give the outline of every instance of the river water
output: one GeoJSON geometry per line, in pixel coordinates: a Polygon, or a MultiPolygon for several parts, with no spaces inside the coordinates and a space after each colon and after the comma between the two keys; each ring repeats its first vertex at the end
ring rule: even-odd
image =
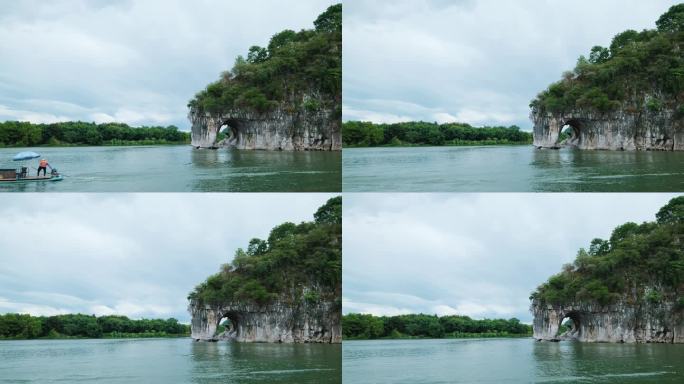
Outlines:
{"type": "MultiPolygon", "coordinates": [[[[262,192],[341,192],[341,152],[246,151],[233,149],[205,150],[196,150],[187,145],[176,146],[92,147],[0,148],[0,168],[17,168],[20,164],[11,160],[16,153],[29,150],[39,153],[65,176],[64,180],[56,182],[0,183],[0,191],[97,192],[227,192],[239,191],[262,192]]],[[[37,167],[38,159],[25,162],[29,167],[37,167]]],[[[36,169],[30,169],[31,175],[35,174],[36,169]]]]}
{"type": "Polygon", "coordinates": [[[450,339],[430,340],[344,341],[343,346],[343,382],[351,384],[382,383],[569,383],[684,383],[684,345],[644,344],[610,344],[563,342],[537,342],[530,338],[511,339],[450,339]]]}
{"type": "Polygon", "coordinates": [[[86,382],[113,383],[341,383],[341,345],[301,344],[255,344],[220,342],[216,343],[197,343],[187,338],[176,339],[71,340],[0,341],[0,383],[63,383],[86,382]]]}
{"type": "Polygon", "coordinates": [[[343,191],[394,192],[678,192],[684,190],[684,152],[584,151],[568,148],[557,150],[538,150],[531,146],[517,146],[431,147],[369,148],[352,148],[343,150],[343,191]]]}

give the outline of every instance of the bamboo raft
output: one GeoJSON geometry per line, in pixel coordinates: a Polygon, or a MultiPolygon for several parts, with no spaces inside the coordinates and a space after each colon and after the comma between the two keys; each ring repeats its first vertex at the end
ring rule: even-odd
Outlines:
{"type": "Polygon", "coordinates": [[[35,182],[59,181],[64,178],[55,170],[49,174],[42,176],[29,176],[26,169],[24,168],[19,172],[15,169],[0,169],[0,183],[12,183],[35,182]]]}

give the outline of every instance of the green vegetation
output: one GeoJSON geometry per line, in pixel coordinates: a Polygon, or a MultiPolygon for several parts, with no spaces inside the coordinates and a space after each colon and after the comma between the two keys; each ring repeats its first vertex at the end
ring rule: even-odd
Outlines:
{"type": "Polygon", "coordinates": [[[439,317],[435,315],[413,314],[385,317],[387,316],[378,317],[368,314],[347,314],[342,317],[342,330],[344,339],[370,339],[387,338],[391,339],[404,338],[456,338],[479,337],[504,337],[527,336],[532,334],[531,326],[520,323],[518,319],[512,318],[508,320],[502,319],[492,319],[474,320],[467,316],[445,316],[439,317]]]}
{"type": "Polygon", "coordinates": [[[392,124],[375,124],[370,122],[350,121],[343,123],[342,131],[343,143],[345,147],[394,146],[429,145],[435,146],[448,145],[488,145],[511,144],[528,144],[532,142],[532,133],[521,131],[518,126],[502,127],[473,127],[467,124],[459,123],[450,123],[442,124],[423,122],[408,122],[392,124]]]}
{"type": "Polygon", "coordinates": [[[531,300],[538,300],[542,303],[560,304],[584,301],[597,302],[602,305],[609,304],[626,295],[636,294],[635,299],[651,303],[659,303],[666,294],[679,293],[684,282],[684,250],[682,246],[684,239],[684,195],[673,199],[657,213],[655,222],[646,222],[639,224],[629,222],[615,228],[609,240],[594,239],[588,250],[580,249],[573,264],[564,265],[562,272],[551,277],[529,296],[531,300]],[[661,291],[654,291],[646,288],[655,286],[660,287],[661,291]]]}
{"type": "Polygon", "coordinates": [[[105,145],[139,145],[178,144],[189,143],[190,137],[189,133],[180,131],[175,126],[161,127],[131,127],[122,123],[106,123],[100,124],[85,122],[63,122],[48,124],[33,124],[28,122],[8,121],[0,123],[0,147],[55,146],[88,145],[96,146],[105,145]]]}
{"type": "Polygon", "coordinates": [[[574,70],[565,73],[562,80],[551,85],[529,104],[533,111],[557,113],[578,108],[590,109],[602,112],[613,110],[627,103],[633,108],[641,109],[644,105],[649,111],[656,112],[662,109],[666,104],[681,105],[684,88],[684,57],[682,53],[684,38],[684,3],[672,7],[658,19],[655,30],[644,30],[640,32],[630,30],[617,34],[613,39],[609,47],[593,46],[588,59],[581,55],[574,70]],[[647,99],[643,95],[650,95],[647,99]]]}
{"type": "Polygon", "coordinates": [[[330,7],[314,21],[315,29],[304,29],[298,32],[285,30],[273,36],[267,47],[252,46],[249,50],[247,57],[238,56],[232,69],[223,73],[220,80],[210,84],[189,102],[188,107],[197,111],[204,111],[215,114],[234,109],[246,109],[258,112],[265,112],[282,105],[292,112],[299,110],[316,111],[324,107],[332,107],[340,114],[342,67],[342,4],[337,4],[330,7]],[[320,95],[320,99],[304,97],[301,95],[320,95]]]}
{"type": "Polygon", "coordinates": [[[238,249],[232,262],[222,266],[222,270],[199,285],[189,294],[188,299],[215,305],[224,303],[243,302],[267,304],[275,299],[301,301],[307,303],[312,303],[324,298],[339,300],[341,290],[342,244],[341,222],[342,218],[342,197],[336,197],[331,199],[314,213],[314,221],[297,224],[287,222],[273,228],[266,240],[252,239],[246,251],[242,249],[238,249]],[[316,287],[316,291],[304,291],[308,287],[316,287]]]}
{"type": "Polygon", "coordinates": [[[176,337],[190,335],[190,326],[181,324],[175,319],[150,319],[132,320],[124,316],[105,316],[97,317],[93,315],[75,314],[59,315],[46,317],[42,316],[37,317],[26,314],[9,313],[0,316],[0,339],[25,339],[46,338],[51,339],[74,338],[119,338],[162,337],[176,337]]]}

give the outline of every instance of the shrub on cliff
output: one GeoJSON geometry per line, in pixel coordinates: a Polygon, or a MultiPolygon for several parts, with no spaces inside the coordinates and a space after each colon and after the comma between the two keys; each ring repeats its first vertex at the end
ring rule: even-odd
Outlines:
{"type": "Polygon", "coordinates": [[[341,288],[341,239],[342,197],[334,197],[318,209],[314,216],[314,221],[297,224],[287,222],[273,228],[266,240],[252,238],[246,250],[238,249],[232,262],[224,265],[219,273],[211,276],[204,282],[199,285],[189,294],[188,299],[211,304],[232,303],[238,301],[261,304],[265,304],[290,293],[301,294],[301,299],[310,302],[316,293],[303,293],[303,287],[319,287],[322,292],[338,295],[341,288]]]}
{"type": "Polygon", "coordinates": [[[259,112],[264,112],[282,104],[296,108],[302,108],[308,111],[323,106],[313,101],[304,103],[300,96],[305,93],[320,93],[325,101],[338,104],[341,100],[342,58],[342,4],[337,4],[330,7],[314,21],[315,29],[304,29],[298,32],[286,30],[276,34],[272,37],[267,47],[251,46],[246,58],[238,56],[232,69],[223,73],[219,80],[208,85],[205,90],[201,91],[189,102],[188,107],[195,110],[213,113],[242,108],[259,112]]]}
{"type": "MultiPolygon", "coordinates": [[[[635,99],[639,102],[643,102],[643,94],[663,94],[671,105],[681,104],[682,93],[684,89],[684,56],[682,52],[684,40],[684,3],[672,7],[656,21],[657,29],[651,30],[647,29],[640,32],[630,30],[617,34],[613,39],[609,47],[594,46],[591,50],[588,59],[581,55],[573,72],[565,72],[562,80],[551,85],[531,102],[530,107],[536,111],[561,112],[578,108],[591,109],[604,112],[619,108],[624,101],[635,99]]],[[[656,111],[651,103],[649,111],[656,111]]]]}
{"type": "Polygon", "coordinates": [[[639,224],[629,222],[615,228],[609,240],[593,239],[588,250],[580,249],[574,263],[565,265],[562,272],[551,277],[531,294],[530,299],[553,304],[584,302],[597,302],[603,305],[611,303],[634,290],[638,295],[637,299],[652,303],[657,294],[661,298],[664,293],[680,292],[684,283],[684,195],[673,199],[656,213],[656,221],[639,224]],[[651,293],[645,290],[646,286],[661,286],[664,292],[651,293]]]}

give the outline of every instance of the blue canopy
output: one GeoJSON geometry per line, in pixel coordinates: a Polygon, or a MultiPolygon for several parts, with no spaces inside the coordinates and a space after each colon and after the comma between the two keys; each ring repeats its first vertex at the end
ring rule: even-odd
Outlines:
{"type": "Polygon", "coordinates": [[[17,154],[13,157],[13,161],[20,161],[38,158],[41,156],[37,153],[30,151],[24,151],[26,152],[21,152],[17,154]]]}

